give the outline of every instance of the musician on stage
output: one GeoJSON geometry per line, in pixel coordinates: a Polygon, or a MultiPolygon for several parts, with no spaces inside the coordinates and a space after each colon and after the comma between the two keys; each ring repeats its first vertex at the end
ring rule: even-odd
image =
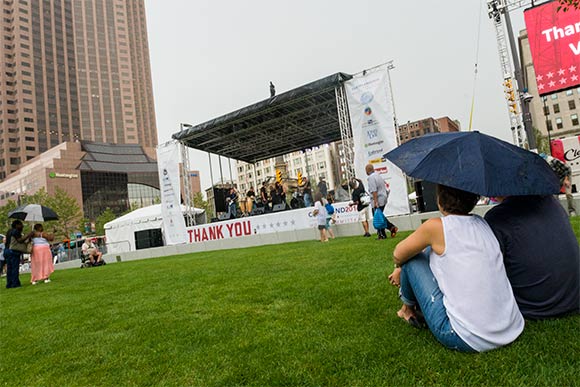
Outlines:
{"type": "Polygon", "coordinates": [[[268,182],[264,181],[261,188],[260,189],[260,197],[261,201],[264,206],[265,211],[269,211],[268,196],[267,183],[268,182]]]}
{"type": "Polygon", "coordinates": [[[245,212],[246,210],[246,215],[249,215],[252,211],[254,209],[255,195],[254,187],[250,185],[250,189],[246,192],[246,205],[245,212]]]}
{"type": "Polygon", "coordinates": [[[237,207],[238,195],[237,190],[233,187],[231,187],[228,195],[226,201],[228,204],[228,211],[230,215],[230,219],[237,218],[237,207]]]}

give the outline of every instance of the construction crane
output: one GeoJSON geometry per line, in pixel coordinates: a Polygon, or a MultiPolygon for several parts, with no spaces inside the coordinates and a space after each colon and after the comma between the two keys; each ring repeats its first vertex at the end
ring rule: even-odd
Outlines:
{"type": "Polygon", "coordinates": [[[508,12],[535,4],[533,0],[487,0],[488,17],[492,20],[495,30],[497,43],[501,69],[503,77],[504,92],[507,104],[514,144],[523,147],[527,140],[529,147],[535,149],[536,143],[531,124],[531,116],[528,105],[531,97],[524,88],[524,84],[510,18],[508,12]]]}

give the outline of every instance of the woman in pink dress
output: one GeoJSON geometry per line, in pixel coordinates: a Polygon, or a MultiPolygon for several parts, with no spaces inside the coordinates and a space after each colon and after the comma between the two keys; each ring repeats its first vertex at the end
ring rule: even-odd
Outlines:
{"type": "Polygon", "coordinates": [[[52,255],[49,242],[54,240],[54,235],[44,232],[42,224],[35,224],[32,239],[33,247],[31,257],[31,277],[32,285],[36,285],[40,281],[44,280],[45,284],[50,282],[50,276],[54,271],[52,255]]]}

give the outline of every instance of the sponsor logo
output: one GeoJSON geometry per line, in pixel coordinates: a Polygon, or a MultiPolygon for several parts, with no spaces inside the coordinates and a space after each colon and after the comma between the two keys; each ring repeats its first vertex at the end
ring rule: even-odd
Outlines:
{"type": "Polygon", "coordinates": [[[367,106],[366,108],[365,106],[364,113],[365,115],[370,116],[372,114],[372,110],[371,108],[367,106]]]}
{"type": "Polygon", "coordinates": [[[365,105],[370,103],[373,100],[374,96],[371,92],[365,92],[361,95],[360,100],[360,102],[365,105]]]}
{"type": "Polygon", "coordinates": [[[372,130],[367,130],[366,132],[368,140],[371,140],[378,137],[378,129],[370,129],[372,130]]]}
{"type": "Polygon", "coordinates": [[[72,179],[76,179],[78,178],[78,174],[66,174],[62,173],[50,172],[49,174],[49,178],[63,178],[72,179]]]}
{"type": "Polygon", "coordinates": [[[388,169],[385,165],[384,167],[376,167],[375,170],[377,173],[382,174],[386,174],[388,173],[388,169]]]}
{"type": "Polygon", "coordinates": [[[384,150],[381,149],[377,150],[367,151],[368,157],[373,157],[371,156],[379,155],[383,153],[383,151],[384,150]]]}
{"type": "Polygon", "coordinates": [[[382,140],[378,141],[369,143],[367,143],[363,146],[366,148],[372,146],[377,146],[382,144],[385,142],[382,140]]]}
{"type": "Polygon", "coordinates": [[[580,149],[569,149],[569,150],[565,152],[564,157],[566,161],[574,161],[578,159],[580,159],[580,149]]]}
{"type": "Polygon", "coordinates": [[[385,158],[381,157],[382,158],[377,158],[369,160],[369,163],[372,164],[377,164],[385,162],[386,160],[385,158]]]}

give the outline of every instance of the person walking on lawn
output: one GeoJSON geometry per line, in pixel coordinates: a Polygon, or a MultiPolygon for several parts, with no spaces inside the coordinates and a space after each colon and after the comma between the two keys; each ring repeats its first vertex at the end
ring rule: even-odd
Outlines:
{"type": "MultiPolygon", "coordinates": [[[[368,164],[365,169],[368,176],[368,188],[372,198],[373,215],[377,207],[383,213],[388,201],[389,191],[388,191],[384,180],[375,170],[373,164],[368,164]]],[[[398,229],[395,225],[390,222],[386,216],[385,217],[387,224],[387,228],[393,238],[396,236],[398,229]]],[[[386,239],[387,237],[385,229],[377,230],[378,239],[386,239]]]]}

